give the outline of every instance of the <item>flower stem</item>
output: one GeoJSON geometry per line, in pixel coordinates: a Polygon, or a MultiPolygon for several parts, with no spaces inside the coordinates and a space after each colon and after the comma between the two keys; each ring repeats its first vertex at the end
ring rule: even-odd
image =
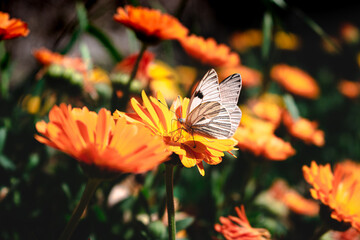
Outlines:
{"type": "Polygon", "coordinates": [[[320,237],[330,230],[328,226],[325,224],[323,224],[317,228],[314,232],[313,236],[312,236],[311,240],[316,240],[320,239],[320,237]]]}
{"type": "Polygon", "coordinates": [[[80,201],[77,206],[74,210],[72,214],[71,218],[64,230],[59,238],[59,240],[69,240],[73,232],[76,228],[83,213],[85,209],[93,195],[96,189],[101,182],[103,180],[94,178],[89,178],[84,191],[80,200],[80,201]]]}
{"type": "Polygon", "coordinates": [[[120,101],[118,99],[116,95],[116,91],[114,89],[112,104],[112,110],[118,109],[125,110],[126,108],[126,106],[129,100],[131,83],[132,83],[136,76],[140,63],[141,60],[148,46],[146,43],[142,42],[142,45],[140,51],[136,60],[133,68],[128,81],[126,84],[123,93],[124,91],[124,96],[122,97],[120,101]]]}
{"type": "Polygon", "coordinates": [[[175,216],[174,200],[173,187],[173,171],[174,167],[175,166],[170,163],[165,164],[166,167],[165,170],[166,193],[167,205],[168,225],[169,240],[175,240],[176,233],[175,216]]]}

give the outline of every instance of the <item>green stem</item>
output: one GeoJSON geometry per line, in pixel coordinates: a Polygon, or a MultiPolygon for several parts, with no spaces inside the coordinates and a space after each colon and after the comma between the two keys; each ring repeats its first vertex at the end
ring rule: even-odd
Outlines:
{"type": "Polygon", "coordinates": [[[170,163],[164,165],[166,166],[165,172],[166,192],[167,206],[168,222],[168,226],[169,240],[175,240],[176,233],[175,216],[174,198],[173,189],[173,171],[174,167],[175,166],[170,163]]]}
{"type": "Polygon", "coordinates": [[[316,240],[320,239],[320,237],[330,230],[328,226],[325,224],[323,224],[317,228],[314,232],[313,236],[312,236],[311,240],[316,240]]]}
{"type": "Polygon", "coordinates": [[[140,62],[148,46],[146,43],[142,42],[142,44],[140,52],[137,58],[131,73],[128,81],[124,89],[124,94],[123,98],[119,101],[116,95],[116,89],[113,90],[112,110],[119,109],[120,107],[120,110],[125,110],[126,108],[126,106],[129,100],[130,92],[130,88],[131,84],[135,78],[140,64],[140,62]]]}
{"type": "Polygon", "coordinates": [[[94,178],[89,178],[82,196],[79,203],[73,212],[70,220],[59,238],[59,240],[69,240],[73,232],[76,228],[84,211],[93,195],[96,189],[101,182],[103,180],[94,178]]]}

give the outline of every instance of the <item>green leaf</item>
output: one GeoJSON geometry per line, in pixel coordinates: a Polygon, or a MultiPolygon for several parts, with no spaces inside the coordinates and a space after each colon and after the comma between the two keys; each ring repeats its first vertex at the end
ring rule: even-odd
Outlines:
{"type": "Polygon", "coordinates": [[[153,238],[154,239],[165,239],[167,235],[167,229],[164,224],[160,221],[159,220],[157,221],[152,222],[148,225],[148,229],[149,233],[153,238]]]}
{"type": "Polygon", "coordinates": [[[123,58],[122,56],[115,47],[110,38],[103,32],[98,28],[91,24],[90,24],[87,29],[87,33],[88,33],[94,37],[103,45],[115,62],[118,62],[122,60],[123,58]]]}
{"type": "Polygon", "coordinates": [[[262,58],[264,59],[268,59],[269,57],[270,50],[272,38],[272,36],[273,20],[270,12],[268,11],[264,13],[262,29],[263,34],[262,53],[262,58]]]}
{"type": "Polygon", "coordinates": [[[297,107],[293,97],[289,94],[287,94],[283,96],[283,97],[286,107],[290,114],[292,118],[296,120],[297,119],[300,117],[299,111],[297,107]]]}
{"type": "Polygon", "coordinates": [[[180,220],[176,222],[176,228],[177,232],[181,231],[181,230],[185,229],[191,225],[194,221],[194,218],[192,217],[187,217],[187,218],[180,220]]]}
{"type": "Polygon", "coordinates": [[[92,209],[94,212],[98,221],[101,222],[106,222],[107,218],[106,219],[106,214],[104,212],[98,205],[94,205],[92,208],[92,209]]]}
{"type": "Polygon", "coordinates": [[[0,153],[4,152],[3,151],[4,146],[6,141],[7,131],[8,130],[4,127],[1,127],[0,130],[0,153]]]}
{"type": "Polygon", "coordinates": [[[76,5],[76,11],[79,22],[80,29],[85,32],[88,27],[89,23],[88,24],[87,12],[85,7],[83,3],[81,2],[77,2],[76,5]]]}
{"type": "Polygon", "coordinates": [[[4,168],[4,169],[11,170],[15,170],[16,168],[15,164],[8,158],[6,156],[2,155],[0,155],[0,166],[4,168]]]}
{"type": "Polygon", "coordinates": [[[80,45],[80,51],[82,58],[86,64],[86,65],[88,69],[88,70],[92,69],[92,64],[90,52],[88,47],[85,43],[81,42],[80,45]]]}

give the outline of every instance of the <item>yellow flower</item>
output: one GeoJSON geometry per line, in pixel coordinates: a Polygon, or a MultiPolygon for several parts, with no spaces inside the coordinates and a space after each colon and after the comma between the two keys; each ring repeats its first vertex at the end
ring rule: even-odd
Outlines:
{"type": "Polygon", "coordinates": [[[250,48],[257,47],[261,46],[263,40],[262,31],[257,29],[250,29],[243,32],[237,32],[232,35],[230,39],[230,45],[236,50],[240,52],[244,52],[250,48]]]}
{"type": "MultiPolygon", "coordinates": [[[[160,92],[157,94],[156,98],[152,97],[148,98],[144,91],[142,92],[143,106],[134,98],[131,99],[131,104],[135,112],[133,113],[126,114],[129,121],[140,122],[146,126],[155,134],[161,136],[166,144],[168,149],[178,155],[183,165],[188,168],[192,167],[196,165],[201,175],[205,174],[203,165],[203,161],[211,165],[215,165],[220,163],[224,155],[223,151],[229,151],[233,150],[237,140],[231,139],[212,139],[197,135],[191,135],[182,128],[181,123],[176,119],[181,118],[186,119],[186,113],[190,99],[178,97],[176,101],[174,101],[170,109],[168,107],[164,97],[160,92]]],[[[116,112],[116,115],[123,116],[124,114],[120,112],[116,112]]]]}

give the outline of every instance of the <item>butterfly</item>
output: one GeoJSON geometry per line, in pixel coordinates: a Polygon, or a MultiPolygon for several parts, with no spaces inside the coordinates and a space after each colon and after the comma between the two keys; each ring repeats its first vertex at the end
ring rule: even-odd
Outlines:
{"type": "Polygon", "coordinates": [[[193,93],[188,106],[186,117],[186,119],[178,119],[188,133],[192,134],[196,134],[207,137],[221,139],[226,139],[232,137],[236,130],[240,122],[242,114],[240,109],[237,104],[242,85],[241,75],[237,73],[225,78],[219,85],[218,76],[215,70],[211,68],[204,76],[193,93]]]}

